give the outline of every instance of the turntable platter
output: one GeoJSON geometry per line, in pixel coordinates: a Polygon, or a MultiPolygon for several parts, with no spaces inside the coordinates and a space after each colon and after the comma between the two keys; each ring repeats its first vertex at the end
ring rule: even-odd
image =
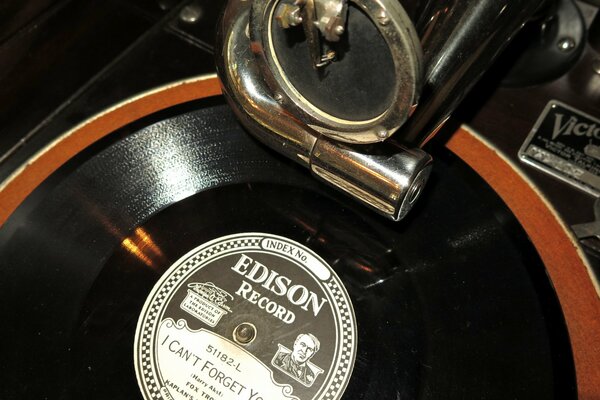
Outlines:
{"type": "Polygon", "coordinates": [[[414,211],[400,224],[388,222],[313,181],[305,171],[264,148],[242,130],[219,98],[196,102],[141,120],[99,141],[60,168],[31,194],[8,219],[0,232],[1,275],[0,282],[3,328],[2,398],[99,398],[130,399],[141,398],[133,362],[136,324],[149,292],[165,271],[190,250],[218,237],[245,232],[265,232],[299,242],[326,260],[346,287],[356,314],[358,341],[356,362],[343,399],[473,399],[563,399],[576,398],[575,371],[568,336],[560,306],[539,256],[512,214],[492,190],[458,158],[443,148],[434,149],[436,163],[431,182],[414,211]]]}

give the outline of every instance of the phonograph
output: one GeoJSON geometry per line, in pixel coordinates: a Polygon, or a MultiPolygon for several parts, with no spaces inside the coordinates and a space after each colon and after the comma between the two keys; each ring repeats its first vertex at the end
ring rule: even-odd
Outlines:
{"type": "Polygon", "coordinates": [[[3,4],[0,32],[0,121],[0,279],[3,399],[347,399],[600,399],[600,307],[597,272],[600,261],[600,164],[600,17],[598,1],[546,0],[476,1],[392,0],[66,1],[43,0],[3,4]]]}

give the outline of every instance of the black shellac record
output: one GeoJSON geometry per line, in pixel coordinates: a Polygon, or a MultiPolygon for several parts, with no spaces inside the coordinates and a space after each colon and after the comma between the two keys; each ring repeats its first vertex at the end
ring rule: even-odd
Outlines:
{"type": "Polygon", "coordinates": [[[442,149],[435,150],[436,162],[433,177],[416,208],[403,223],[391,223],[313,181],[303,169],[283,159],[253,140],[240,128],[226,106],[212,102],[193,103],[197,110],[172,109],[169,116],[137,130],[130,128],[103,141],[61,169],[24,202],[0,231],[0,291],[3,353],[1,398],[94,399],[141,399],[133,364],[135,328],[145,300],[162,273],[189,250],[217,237],[242,232],[263,232],[283,236],[309,247],[329,263],[344,283],[354,306],[358,327],[358,351],[353,373],[343,399],[576,399],[574,368],[563,317],[539,257],[510,213],[485,184],[467,166],[442,149]]]}

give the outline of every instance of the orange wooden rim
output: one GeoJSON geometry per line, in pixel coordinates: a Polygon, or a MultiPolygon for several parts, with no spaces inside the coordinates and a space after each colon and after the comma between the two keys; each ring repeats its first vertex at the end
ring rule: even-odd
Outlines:
{"type": "MultiPolygon", "coordinates": [[[[566,319],[573,350],[577,373],[579,398],[586,400],[600,400],[600,303],[579,250],[564,226],[552,209],[515,167],[476,134],[461,127],[448,141],[447,147],[467,163],[494,188],[521,223],[541,256],[555,287],[566,319]]],[[[68,160],[99,139],[142,117],[178,104],[220,94],[220,86],[216,77],[211,75],[167,86],[126,101],[95,117],[62,136],[34,157],[0,186],[0,225],[2,225],[23,200],[45,179],[68,160]]]]}
{"type": "Polygon", "coordinates": [[[531,239],[544,263],[558,295],[567,324],[573,351],[577,376],[579,399],[600,400],[600,303],[579,249],[555,212],[518,170],[515,166],[475,133],[462,128],[455,132],[448,142],[447,147],[473,168],[499,195],[517,218],[531,239]]]}

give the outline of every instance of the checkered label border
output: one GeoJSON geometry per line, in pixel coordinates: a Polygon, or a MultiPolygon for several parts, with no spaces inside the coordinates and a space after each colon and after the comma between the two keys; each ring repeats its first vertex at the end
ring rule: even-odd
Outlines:
{"type": "MultiPolygon", "coordinates": [[[[161,385],[157,373],[158,368],[155,364],[153,345],[160,321],[159,316],[164,308],[170,293],[185,276],[201,267],[213,256],[241,249],[259,250],[261,240],[265,237],[272,237],[289,241],[289,239],[263,234],[250,233],[227,236],[208,243],[197,248],[184,256],[169,269],[165,275],[157,284],[147,300],[138,325],[136,336],[135,361],[139,384],[146,399],[163,399],[161,392],[161,385]]],[[[336,400],[340,399],[347,385],[351,375],[356,355],[357,339],[355,314],[349,297],[339,278],[327,263],[311,250],[295,242],[294,245],[312,254],[324,264],[331,272],[331,276],[324,286],[333,300],[338,329],[338,351],[334,362],[335,370],[322,385],[325,391],[319,391],[315,397],[327,400],[336,400]]]]}

